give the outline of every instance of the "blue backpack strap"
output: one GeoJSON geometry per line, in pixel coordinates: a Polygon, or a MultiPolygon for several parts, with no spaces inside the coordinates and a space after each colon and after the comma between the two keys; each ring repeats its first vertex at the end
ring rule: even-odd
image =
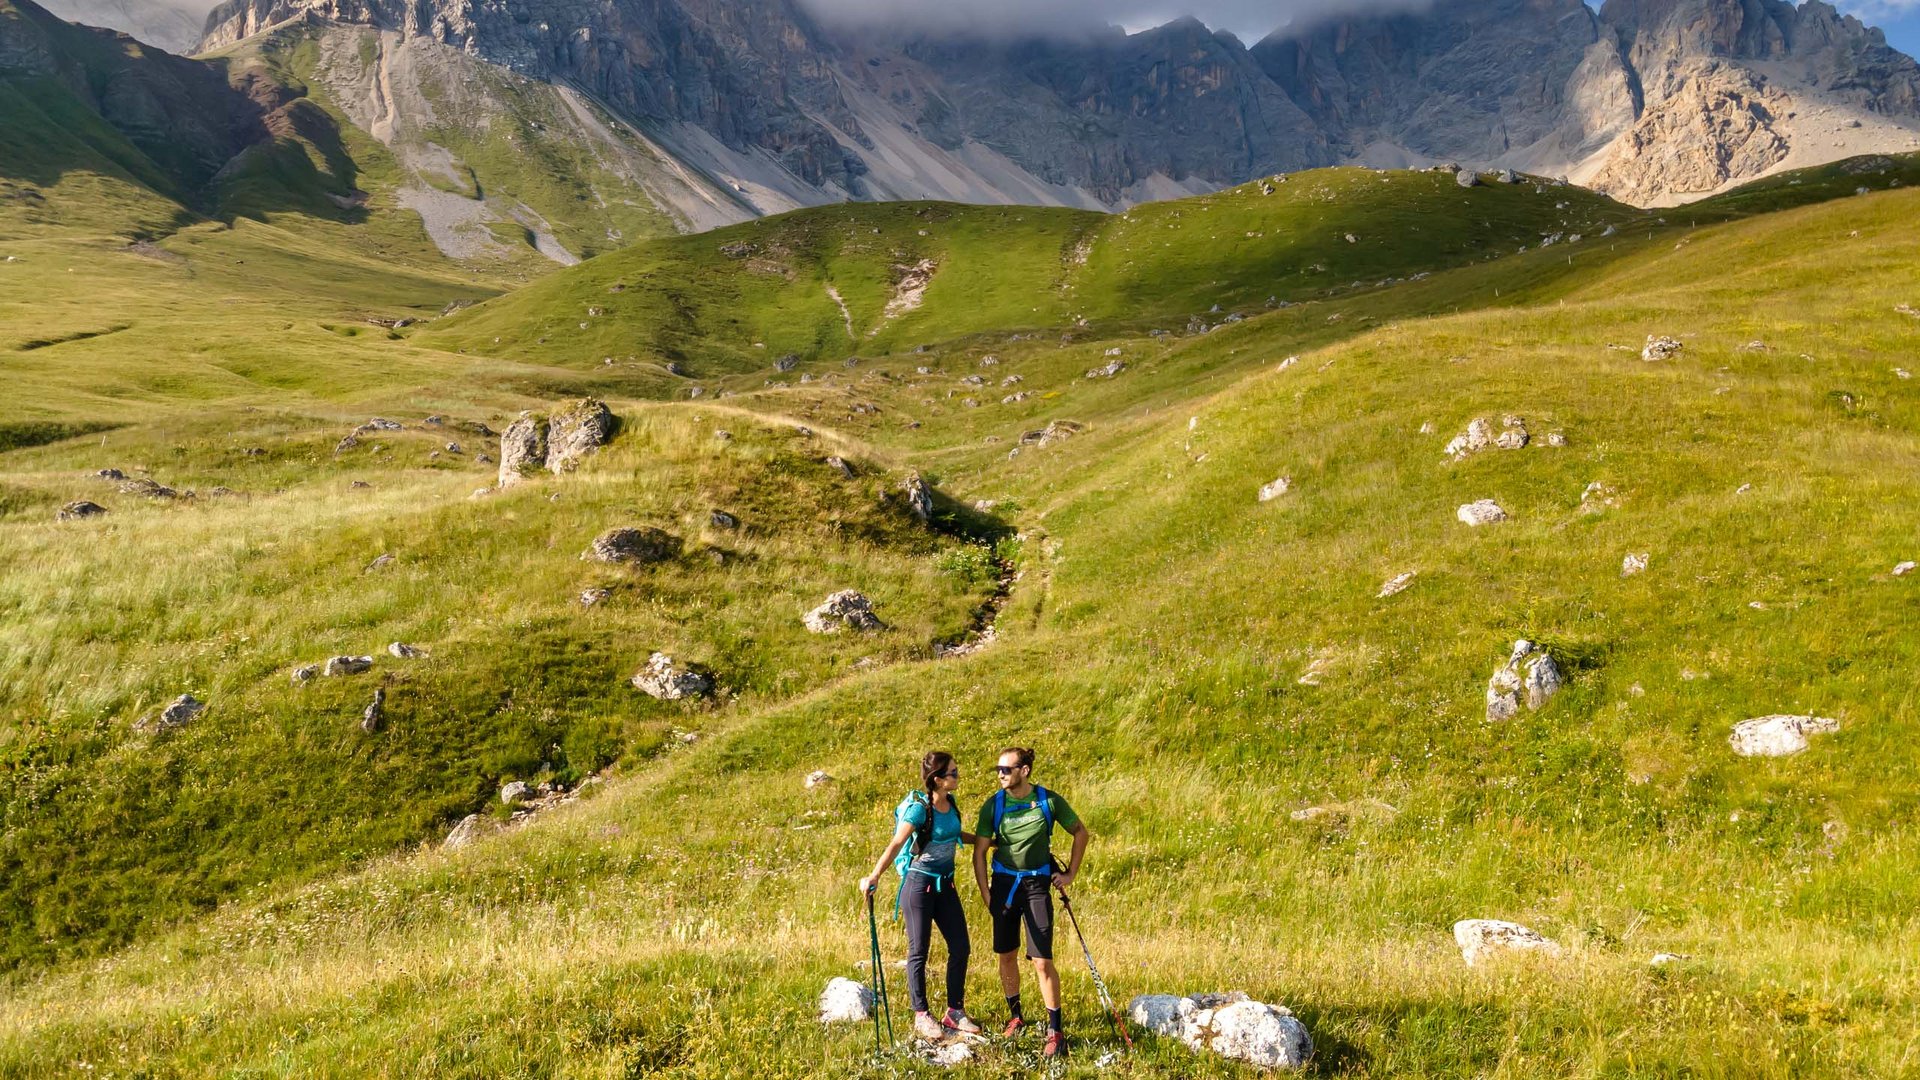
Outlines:
{"type": "Polygon", "coordinates": [[[1001,825],[1005,813],[1006,797],[1004,788],[996,792],[993,802],[993,838],[997,841],[1000,836],[1001,825]]]}
{"type": "Polygon", "coordinates": [[[1046,789],[1041,786],[1036,786],[1036,793],[1047,831],[1050,835],[1053,827],[1053,815],[1050,804],[1050,797],[1046,789]]]}

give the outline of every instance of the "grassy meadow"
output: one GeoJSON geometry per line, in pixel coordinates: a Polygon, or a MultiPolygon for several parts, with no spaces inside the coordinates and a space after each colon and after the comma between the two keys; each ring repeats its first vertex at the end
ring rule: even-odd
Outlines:
{"type": "MultiPolygon", "coordinates": [[[[243,253],[255,226],[169,238],[182,264],[54,238],[6,240],[0,254],[60,252],[76,270],[0,296],[0,362],[28,405],[0,458],[0,732],[6,772],[0,1074],[124,1076],[898,1077],[946,1071],[872,1050],[870,1027],[822,1027],[814,999],[831,976],[865,977],[865,919],[855,891],[926,748],[959,753],[965,802],[986,797],[993,752],[1023,742],[1096,833],[1076,905],[1115,994],[1239,989],[1293,1009],[1313,1032],[1315,1076],[1876,1077],[1920,1074],[1912,887],[1916,798],[1913,575],[1920,405],[1915,389],[1919,193],[1836,170],[1803,177],[1810,196],[1643,216],[1565,187],[1455,189],[1451,176],[1336,170],[1118,215],[913,205],[836,207],[621,250],[445,318],[442,305],[485,295],[458,275],[243,253]],[[477,428],[583,392],[607,396],[623,428],[581,471],[489,496],[477,428]],[[437,841],[504,782],[598,775],[582,799],[455,851],[437,841]],[[1551,648],[1569,682],[1543,709],[1489,723],[1485,681],[1520,636],[1551,648]],[[1449,926],[1472,917],[1521,921],[1562,944],[1562,957],[1466,969],[1449,926]],[[624,682],[656,647],[713,666],[727,692],[707,706],[654,703],[624,682]],[[1769,712],[1836,717],[1841,728],[1788,759],[1736,758],[1730,726],[1769,712]],[[687,541],[671,566],[612,573],[577,556],[605,526],[665,527],[687,541]],[[843,586],[868,592],[890,631],[815,639],[798,615],[843,586]],[[994,590],[987,545],[1019,569],[989,648],[941,660],[994,590]],[[295,687],[291,665],[418,642],[430,656],[295,687]],[[1474,418],[1524,417],[1532,444],[1449,460],[1442,448],[1474,418]],[[134,719],[188,689],[211,707],[162,741],[133,734],[134,719]],[[87,475],[112,466],[199,494],[150,504],[87,475]],[[921,307],[886,318],[899,264],[938,263],[921,307]],[[897,497],[909,469],[942,491],[937,530],[915,524],[897,497]],[[307,290],[250,288],[239,259],[262,259],[259,283],[327,265],[307,290]],[[376,414],[410,425],[336,454],[338,437],[376,414]],[[357,713],[375,684],[388,687],[388,731],[363,735],[357,713]],[[1490,497],[1511,520],[1469,529],[1454,509],[1490,497]],[[86,304],[90,288],[148,304],[129,317],[86,304]],[[103,519],[52,521],[74,498],[105,503],[103,519]],[[1641,360],[1648,334],[1684,342],[1673,360],[1641,360]],[[1064,442],[1022,441],[1054,420],[1081,426],[1064,442]],[[367,318],[427,317],[395,332],[367,318]]],[[[1059,940],[1075,1052],[1054,1076],[1241,1077],[1249,1070],[1149,1037],[1119,1066],[1071,936],[1059,940]]],[[[991,1028],[1004,1018],[977,899],[965,894],[977,946],[969,1000],[991,1028]]],[[[960,1076],[1031,1075],[1033,1044],[987,1047],[960,1076]]]]}

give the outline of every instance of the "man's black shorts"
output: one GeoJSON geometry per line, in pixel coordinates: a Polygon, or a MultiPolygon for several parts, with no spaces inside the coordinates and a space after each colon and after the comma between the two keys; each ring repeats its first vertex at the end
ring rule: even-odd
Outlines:
{"type": "Polygon", "coordinates": [[[1051,959],[1054,927],[1049,877],[1043,876],[1019,878],[1017,889],[1013,888],[1014,878],[1008,875],[993,874],[990,887],[993,951],[997,954],[1011,953],[1019,948],[1021,924],[1025,923],[1028,947],[1026,955],[1032,959],[1051,959]]]}

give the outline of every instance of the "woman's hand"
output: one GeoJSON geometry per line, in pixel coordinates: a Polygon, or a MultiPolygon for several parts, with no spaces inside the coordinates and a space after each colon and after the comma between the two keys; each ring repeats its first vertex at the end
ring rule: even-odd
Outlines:
{"type": "Polygon", "coordinates": [[[876,885],[876,877],[872,875],[861,878],[858,884],[860,893],[864,896],[874,892],[876,885]]]}

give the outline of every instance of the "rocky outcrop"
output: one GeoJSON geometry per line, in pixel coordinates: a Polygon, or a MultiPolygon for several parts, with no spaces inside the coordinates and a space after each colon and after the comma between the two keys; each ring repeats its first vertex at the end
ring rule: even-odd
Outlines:
{"type": "Polygon", "coordinates": [[[143,734],[158,735],[169,733],[189,724],[203,712],[206,706],[189,694],[182,694],[156,714],[137,720],[134,725],[135,731],[143,734]]]}
{"type": "Polygon", "coordinates": [[[55,518],[59,521],[73,521],[103,515],[108,512],[105,508],[96,503],[86,500],[78,500],[65,504],[57,513],[55,518]]]}
{"type": "Polygon", "coordinates": [[[655,651],[644,667],[630,681],[634,687],[659,700],[674,701],[707,695],[713,691],[713,680],[711,676],[688,665],[679,664],[666,654],[655,651]]]}
{"type": "Polygon", "coordinates": [[[544,419],[528,414],[517,419],[502,433],[497,487],[504,488],[535,475],[544,465],[548,454],[547,427],[544,419]]]}
{"type": "Polygon", "coordinates": [[[885,625],[874,612],[871,602],[860,592],[846,590],[831,595],[819,606],[805,614],[802,621],[808,631],[819,634],[833,634],[849,628],[860,631],[885,629],[885,625]]]}
{"type": "Polygon", "coordinates": [[[554,413],[547,421],[545,467],[556,476],[572,471],[583,458],[594,453],[611,439],[616,426],[616,417],[602,401],[586,397],[554,413]]]}
{"type": "Polygon", "coordinates": [[[1538,710],[1562,688],[1564,679],[1556,661],[1546,649],[1522,638],[1516,641],[1508,659],[1491,677],[1486,694],[1486,716],[1489,721],[1504,721],[1517,715],[1522,704],[1529,710],[1538,710]]]}
{"type": "Polygon", "coordinates": [[[680,538],[655,527],[623,527],[610,530],[595,539],[583,558],[606,563],[642,565],[666,561],[679,556],[682,545],[680,538]]]}

